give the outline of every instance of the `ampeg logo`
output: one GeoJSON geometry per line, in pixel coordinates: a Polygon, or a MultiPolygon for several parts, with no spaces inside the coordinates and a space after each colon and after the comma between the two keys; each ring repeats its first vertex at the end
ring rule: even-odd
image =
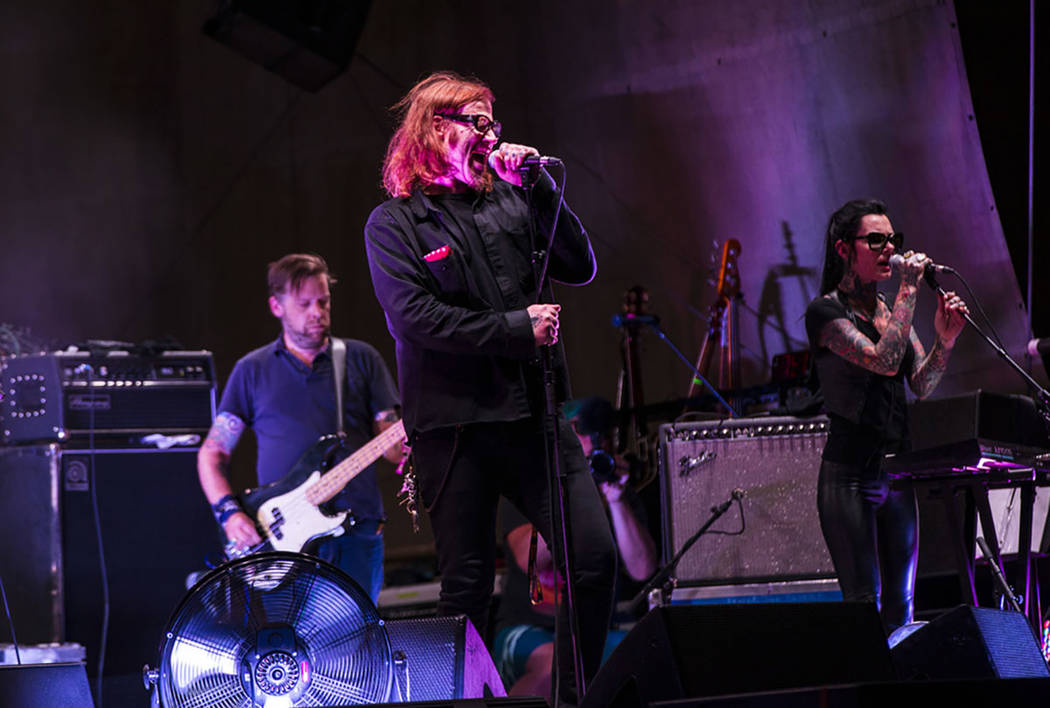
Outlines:
{"type": "Polygon", "coordinates": [[[75,492],[88,492],[90,483],[87,461],[80,459],[67,459],[64,469],[64,487],[66,491],[75,492]]]}
{"type": "Polygon", "coordinates": [[[68,401],[69,410],[111,410],[111,397],[107,394],[74,394],[69,396],[68,401]]]}

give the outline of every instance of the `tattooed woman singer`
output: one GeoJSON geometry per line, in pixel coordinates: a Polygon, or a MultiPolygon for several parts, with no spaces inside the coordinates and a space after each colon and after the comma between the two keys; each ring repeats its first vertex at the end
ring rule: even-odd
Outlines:
{"type": "Polygon", "coordinates": [[[912,327],[919,285],[930,259],[924,254],[903,250],[903,234],[894,231],[882,202],[873,200],[852,200],[832,214],[827,228],[821,294],[806,310],[806,327],[831,425],[820,468],[817,499],[820,523],[845,600],[878,602],[886,633],[912,621],[918,537],[916,500],[911,489],[891,489],[881,464],[884,454],[907,451],[909,444],[904,379],[919,398],[924,398],[938,385],[956,340],[965,324],[966,304],[952,291],[941,296],[934,319],[936,341],[927,353],[912,327]],[[895,252],[901,282],[893,300],[877,292],[877,284],[892,277],[890,258],[895,252]]]}

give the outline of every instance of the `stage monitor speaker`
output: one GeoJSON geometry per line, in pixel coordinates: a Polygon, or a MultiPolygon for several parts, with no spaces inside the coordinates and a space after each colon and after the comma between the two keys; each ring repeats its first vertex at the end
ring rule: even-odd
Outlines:
{"type": "Polygon", "coordinates": [[[875,604],[860,603],[815,603],[781,604],[761,603],[658,607],[643,617],[620,643],[592,681],[582,704],[583,708],[636,708],[660,701],[841,683],[890,680],[894,677],[888,648],[875,604]]]}
{"type": "Polygon", "coordinates": [[[371,0],[223,0],[217,13],[204,23],[203,32],[272,72],[309,91],[316,91],[345,71],[353,55],[358,38],[366,21],[371,4],[371,0]]]}
{"type": "Polygon", "coordinates": [[[828,418],[770,418],[670,424],[659,427],[665,562],[674,556],[709,517],[712,508],[730,499],[735,489],[743,492],[743,498],[682,556],[676,569],[679,584],[729,584],[834,577],[834,569],[821,532],[816,505],[816,491],[822,451],[827,437],[828,418]]]}
{"type": "MultiPolygon", "coordinates": [[[[0,577],[4,582],[15,632],[19,642],[25,645],[54,643],[63,641],[64,616],[60,511],[61,480],[58,445],[41,445],[22,447],[0,447],[0,537],[7,540],[0,544],[0,577]]],[[[8,635],[6,630],[0,630],[0,636],[8,635]]]]}
{"type": "Polygon", "coordinates": [[[84,666],[79,663],[0,665],[0,705],[13,708],[26,707],[61,706],[65,708],[93,708],[93,702],[84,666]]]}
{"type": "MultiPolygon", "coordinates": [[[[214,519],[199,486],[196,468],[196,449],[173,449],[165,450],[99,450],[93,456],[84,450],[61,451],[63,556],[64,560],[66,639],[84,645],[87,653],[87,670],[93,678],[97,673],[103,611],[102,579],[92,500],[92,488],[97,498],[109,592],[109,620],[104,669],[105,677],[141,676],[142,665],[157,661],[162,634],[172,613],[186,593],[185,580],[189,573],[203,569],[208,555],[216,555],[222,549],[214,519]]],[[[140,700],[145,694],[140,681],[128,681],[136,691],[127,700],[140,700]]],[[[124,706],[113,691],[106,690],[106,700],[124,706]]]]}
{"type": "Polygon", "coordinates": [[[385,623],[396,668],[403,660],[404,672],[395,669],[395,674],[405,699],[409,701],[424,701],[457,698],[478,698],[506,695],[502,681],[486,646],[471,622],[464,615],[396,620],[385,623]]]}
{"type": "MultiPolygon", "coordinates": [[[[391,708],[526,708],[550,708],[549,704],[545,698],[529,696],[523,697],[495,697],[471,699],[451,699],[427,701],[417,701],[376,704],[376,708],[386,707],[391,708]]],[[[347,704],[344,708],[350,708],[351,704],[347,704]]]]}
{"type": "Polygon", "coordinates": [[[948,612],[915,631],[897,644],[891,654],[899,676],[904,679],[920,678],[937,679],[1021,678],[1048,678],[1050,674],[1033,631],[1026,618],[1019,613],[962,605],[948,612]]]}
{"type": "Polygon", "coordinates": [[[654,703],[648,708],[883,708],[887,706],[982,706],[1001,708],[1047,705],[1050,700],[1050,679],[1015,679],[1008,681],[993,679],[963,679],[954,681],[899,681],[829,686],[768,692],[654,703]]]}

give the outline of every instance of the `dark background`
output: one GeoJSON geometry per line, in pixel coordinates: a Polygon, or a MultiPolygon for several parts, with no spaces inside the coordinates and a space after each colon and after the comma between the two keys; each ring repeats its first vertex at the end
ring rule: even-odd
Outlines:
{"type": "MultiPolygon", "coordinates": [[[[334,291],[334,331],[374,343],[393,368],[393,346],[369,282],[361,234],[368,212],[381,201],[378,169],[394,124],[388,108],[419,78],[439,68],[477,75],[493,86],[506,138],[564,158],[568,172],[567,198],[590,230],[600,265],[598,279],[585,289],[561,289],[564,334],[576,393],[615,396],[619,333],[608,324],[626,288],[642,283],[670,339],[692,359],[706,332],[718,243],[731,236],[742,242],[744,384],[767,382],[773,355],[806,347],[800,314],[818,286],[827,214],[851,197],[880,196],[910,243],[964,273],[1011,353],[1045,383],[1043,368],[1022,355],[1029,336],[1050,335],[1047,289],[1046,151],[1046,41],[1038,56],[1034,284],[1031,332],[1026,321],[1027,237],[1028,6],[1026,2],[833,0],[820,3],[606,2],[473,3],[448,0],[374,3],[347,72],[316,93],[305,92],[201,33],[217,4],[203,0],[145,3],[7,2],[0,10],[0,79],[7,95],[0,123],[0,319],[50,348],[97,338],[136,342],[170,336],[187,348],[212,350],[222,383],[238,357],[278,335],[265,303],[265,264],[291,251],[315,251],[326,257],[340,281],[334,291]]],[[[983,388],[1023,392],[1020,381],[971,333],[961,338],[940,394],[983,388]]],[[[690,374],[662,343],[648,335],[642,351],[647,402],[684,396],[690,374]]],[[[395,511],[388,542],[395,553],[428,548],[395,511]]],[[[929,344],[932,297],[924,293],[916,328],[929,344]]],[[[237,479],[250,479],[250,452],[238,454],[237,479]]],[[[1037,29],[1046,38],[1046,8],[1041,8],[1037,29]]]]}

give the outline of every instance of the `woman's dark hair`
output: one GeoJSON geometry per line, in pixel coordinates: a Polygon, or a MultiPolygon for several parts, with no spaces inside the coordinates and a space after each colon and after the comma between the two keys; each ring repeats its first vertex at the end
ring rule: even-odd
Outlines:
{"type": "Polygon", "coordinates": [[[850,242],[858,232],[862,218],[869,214],[886,215],[886,208],[883,202],[874,199],[850,200],[831,215],[826,232],[824,261],[820,291],[822,295],[834,290],[845,274],[845,263],[835,250],[835,243],[840,240],[850,242]]]}

